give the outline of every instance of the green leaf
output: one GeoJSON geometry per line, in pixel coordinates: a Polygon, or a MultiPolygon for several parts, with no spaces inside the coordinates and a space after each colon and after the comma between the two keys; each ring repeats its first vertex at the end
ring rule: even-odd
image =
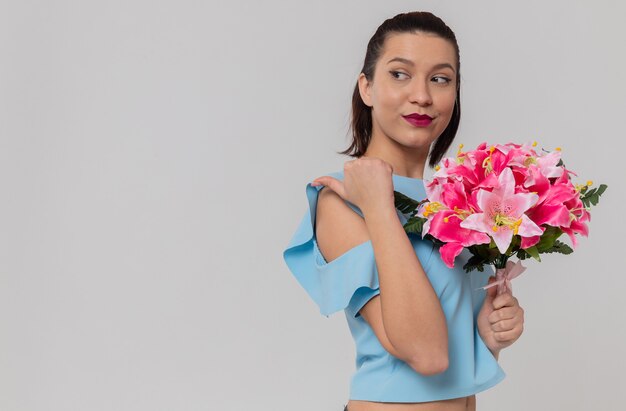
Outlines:
{"type": "Polygon", "coordinates": [[[473,245],[468,248],[470,252],[474,255],[481,257],[487,260],[491,257],[492,253],[490,249],[486,247],[485,248],[485,244],[479,244],[477,245],[473,245]]]}
{"type": "Polygon", "coordinates": [[[587,191],[585,186],[585,188],[581,189],[580,194],[585,194],[580,197],[585,207],[589,208],[593,205],[597,205],[599,201],[599,197],[603,194],[608,186],[605,184],[601,184],[599,187],[588,190],[587,191]]]}
{"type": "MultiPolygon", "coordinates": [[[[467,262],[463,267],[468,273],[474,270],[479,270],[477,271],[483,272],[484,270],[484,265],[489,263],[484,259],[484,258],[479,255],[474,254],[467,262]]],[[[472,250],[470,246],[470,250],[472,253],[477,250],[472,250]]]]}
{"type": "Polygon", "coordinates": [[[493,264],[500,254],[498,248],[492,249],[488,248],[487,244],[481,244],[468,247],[468,249],[473,256],[475,257],[473,261],[481,261],[485,265],[489,265],[493,264]]]}
{"type": "Polygon", "coordinates": [[[394,203],[396,208],[400,211],[405,214],[413,214],[419,205],[421,203],[399,192],[394,191],[394,203]]]}
{"type": "Polygon", "coordinates": [[[523,249],[519,249],[521,250],[518,250],[516,255],[518,259],[523,260],[530,258],[530,254],[529,254],[523,249]]]}
{"type": "Polygon", "coordinates": [[[426,234],[424,237],[424,239],[431,241],[437,245],[439,246],[443,246],[445,243],[431,235],[432,234],[426,234]]]}
{"type": "Polygon", "coordinates": [[[540,262],[542,262],[541,261],[538,250],[536,246],[533,246],[526,249],[525,250],[526,252],[536,260],[540,262]]]}
{"type": "Polygon", "coordinates": [[[540,254],[551,248],[558,237],[563,233],[560,228],[551,226],[547,226],[539,241],[535,246],[540,254]]]}
{"type": "Polygon", "coordinates": [[[567,255],[568,254],[572,254],[573,250],[570,246],[562,242],[557,240],[556,242],[555,240],[553,247],[543,252],[546,253],[559,253],[567,255]]]}
{"type": "Polygon", "coordinates": [[[423,226],[427,219],[421,217],[415,216],[410,218],[409,218],[403,227],[407,233],[413,233],[421,235],[421,234],[423,230],[423,226]]]}

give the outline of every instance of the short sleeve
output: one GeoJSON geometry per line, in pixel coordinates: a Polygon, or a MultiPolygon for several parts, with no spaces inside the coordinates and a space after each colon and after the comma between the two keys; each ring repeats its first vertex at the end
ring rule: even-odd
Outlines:
{"type": "MultiPolygon", "coordinates": [[[[321,314],[327,317],[331,314],[344,309],[354,317],[360,316],[359,311],[370,299],[379,294],[379,287],[378,274],[371,241],[364,242],[355,246],[330,262],[325,261],[318,247],[314,231],[318,194],[323,186],[314,187],[309,183],[306,188],[306,193],[309,207],[288,246],[283,253],[283,258],[292,273],[313,301],[318,305],[321,314]]],[[[355,211],[362,215],[356,206],[348,203],[355,211]]]]}

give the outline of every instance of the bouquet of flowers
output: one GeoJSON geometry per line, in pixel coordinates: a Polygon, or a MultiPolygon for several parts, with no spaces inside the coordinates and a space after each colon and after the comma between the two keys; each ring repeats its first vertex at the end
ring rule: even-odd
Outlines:
{"type": "Polygon", "coordinates": [[[487,287],[498,286],[498,295],[512,288],[510,281],[525,270],[520,260],[532,257],[541,262],[540,254],[549,253],[571,254],[573,249],[557,239],[566,232],[575,248],[577,244],[576,234],[588,236],[589,207],[597,204],[607,187],[604,183],[596,188],[591,188],[592,182],[574,185],[569,174],[577,175],[562,164],[560,147],[550,151],[535,152],[536,143],[528,144],[480,145],[473,151],[462,152],[462,144],[455,157],[444,158],[435,168],[433,179],[425,182],[427,198],[422,201],[417,201],[394,191],[396,209],[409,216],[404,226],[406,232],[416,233],[437,243],[442,259],[447,266],[452,268],[456,257],[467,247],[472,256],[463,267],[468,272],[473,270],[484,271],[484,264],[493,264],[496,270],[496,281],[487,287]],[[514,255],[519,258],[516,264],[508,260],[514,255]]]}

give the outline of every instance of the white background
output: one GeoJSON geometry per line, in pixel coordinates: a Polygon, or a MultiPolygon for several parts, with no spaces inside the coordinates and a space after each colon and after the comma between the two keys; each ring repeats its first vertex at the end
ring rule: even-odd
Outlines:
{"type": "Polygon", "coordinates": [[[461,51],[462,121],[452,152],[460,142],[468,149],[481,142],[536,141],[548,150],[561,145],[565,162],[581,178],[610,186],[591,216],[590,233],[571,256],[549,255],[514,281],[514,291],[526,311],[525,331],[519,341],[501,353],[500,362],[508,377],[500,384],[478,395],[478,410],[618,410],[623,404],[625,329],[623,303],[626,282],[623,269],[626,82],[624,74],[625,5],[607,1],[471,1],[252,1],[225,3],[193,1],[5,1],[0,2],[0,394],[0,410],[257,410],[340,411],[348,399],[349,379],[354,369],[354,344],[342,313],[324,318],[283,263],[282,254],[306,209],[305,185],[315,177],[340,169],[349,158],[335,153],[347,147],[350,98],[370,36],[383,20],[403,11],[426,10],[436,13],[456,32],[461,51]]]}

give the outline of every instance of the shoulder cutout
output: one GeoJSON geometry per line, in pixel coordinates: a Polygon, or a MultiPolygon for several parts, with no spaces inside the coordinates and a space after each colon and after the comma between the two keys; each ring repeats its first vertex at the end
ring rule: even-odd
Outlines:
{"type": "Polygon", "coordinates": [[[358,214],[337,193],[326,187],[320,191],[317,207],[317,216],[316,221],[315,234],[319,248],[326,261],[330,262],[354,247],[369,240],[369,234],[365,223],[362,217],[358,214]]]}

